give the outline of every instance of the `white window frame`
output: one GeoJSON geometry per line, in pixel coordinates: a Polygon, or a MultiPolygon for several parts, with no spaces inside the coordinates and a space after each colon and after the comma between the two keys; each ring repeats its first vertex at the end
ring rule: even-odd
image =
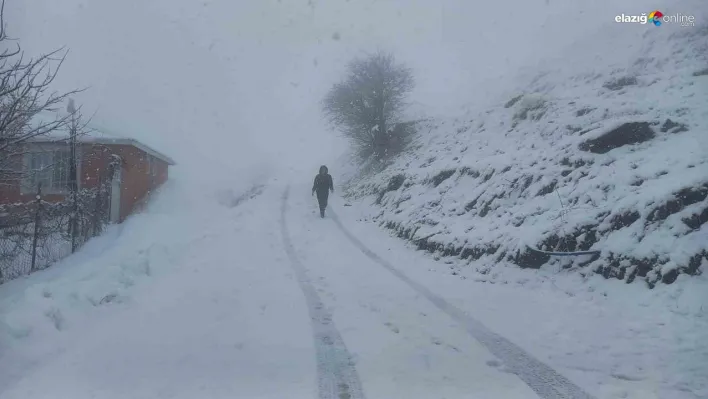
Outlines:
{"type": "MultiPolygon", "coordinates": [[[[47,175],[42,181],[42,194],[69,194],[69,176],[70,168],[68,163],[70,160],[70,149],[68,145],[56,144],[37,144],[29,147],[23,157],[23,177],[20,186],[20,193],[23,195],[36,193],[38,184],[37,173],[43,173],[47,175]],[[64,184],[57,183],[56,166],[63,167],[66,178],[64,184]],[[32,171],[33,166],[32,162],[35,157],[42,157],[46,159],[40,163],[41,171],[32,171]],[[64,153],[63,157],[57,157],[57,153],[64,153]]],[[[81,155],[80,146],[77,146],[77,184],[79,189],[81,189],[81,155]]]]}

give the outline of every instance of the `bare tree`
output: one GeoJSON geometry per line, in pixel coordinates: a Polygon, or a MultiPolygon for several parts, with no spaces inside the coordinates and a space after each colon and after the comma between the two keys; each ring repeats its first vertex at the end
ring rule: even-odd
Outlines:
{"type": "Polygon", "coordinates": [[[67,98],[79,90],[61,94],[49,90],[66,56],[62,49],[34,58],[26,58],[19,44],[8,36],[5,28],[4,15],[5,0],[0,0],[0,45],[3,49],[0,53],[0,184],[22,179],[22,170],[19,166],[26,142],[66,126],[73,115],[46,117],[51,113],[67,98]]]}
{"type": "Polygon", "coordinates": [[[410,124],[401,124],[401,113],[406,104],[405,99],[414,86],[414,81],[411,70],[402,65],[396,63],[392,54],[383,52],[378,52],[374,54],[352,60],[349,65],[346,78],[332,87],[323,101],[323,110],[330,122],[340,130],[352,143],[357,154],[362,160],[372,158],[382,160],[399,152],[404,148],[413,132],[410,124]]]}
{"type": "Polygon", "coordinates": [[[84,120],[81,108],[76,106],[73,98],[69,98],[67,109],[67,116],[71,118],[68,124],[68,137],[60,137],[59,141],[68,141],[69,151],[69,156],[67,168],[68,172],[68,180],[69,200],[72,206],[69,229],[72,240],[72,253],[77,249],[79,244],[76,240],[79,233],[79,220],[82,215],[79,208],[82,202],[79,184],[80,177],[78,172],[78,168],[80,163],[80,148],[79,137],[86,135],[94,130],[88,127],[90,120],[84,120]]]}

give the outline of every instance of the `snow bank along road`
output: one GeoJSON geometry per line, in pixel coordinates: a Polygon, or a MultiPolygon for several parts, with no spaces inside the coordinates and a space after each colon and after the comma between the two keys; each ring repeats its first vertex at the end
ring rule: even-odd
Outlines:
{"type": "MultiPolygon", "coordinates": [[[[156,280],[146,289],[137,291],[129,301],[110,308],[111,315],[82,328],[65,328],[64,348],[26,371],[20,380],[0,387],[0,399],[33,398],[351,398],[591,398],[588,393],[527,352],[491,330],[445,298],[438,285],[435,293],[415,272],[410,278],[401,259],[411,259],[408,253],[385,250],[370,237],[351,233],[361,227],[348,220],[334,197],[328,218],[321,220],[307,186],[288,188],[272,183],[259,197],[224,210],[224,219],[203,226],[188,250],[182,251],[170,273],[156,280]]],[[[613,391],[612,396],[631,397],[632,388],[613,391]]],[[[509,313],[505,318],[523,317],[509,313]]]]}

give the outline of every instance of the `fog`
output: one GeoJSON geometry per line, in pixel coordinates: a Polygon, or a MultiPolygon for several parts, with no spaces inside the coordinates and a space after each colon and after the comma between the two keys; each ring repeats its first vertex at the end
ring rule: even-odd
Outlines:
{"type": "Polygon", "coordinates": [[[381,49],[393,51],[399,61],[413,68],[418,85],[411,97],[411,112],[433,115],[453,115],[465,107],[475,107],[502,93],[524,67],[530,67],[595,32],[621,12],[649,12],[654,4],[644,1],[624,2],[623,9],[608,1],[507,0],[483,3],[466,0],[281,0],[238,1],[230,0],[91,0],[9,0],[5,18],[9,30],[30,56],[64,46],[70,51],[56,84],[57,90],[87,87],[76,99],[96,125],[143,141],[172,156],[179,164],[172,175],[219,186],[257,171],[270,173],[278,169],[314,173],[319,164],[333,161],[346,151],[346,144],[322,119],[319,102],[331,84],[341,78],[347,61],[363,52],[381,49]]]}

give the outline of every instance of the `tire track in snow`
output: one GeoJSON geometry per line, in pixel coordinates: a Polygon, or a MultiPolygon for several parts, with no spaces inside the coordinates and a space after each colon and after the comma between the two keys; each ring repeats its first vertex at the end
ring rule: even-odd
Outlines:
{"type": "Polygon", "coordinates": [[[331,218],[343,233],[360,251],[425,297],[437,307],[463,326],[471,336],[484,345],[489,351],[503,362],[508,371],[516,375],[523,381],[540,397],[544,399],[595,399],[593,397],[571,381],[512,342],[490,330],[480,322],[445,300],[422,285],[414,281],[369,249],[351,233],[347,230],[334,212],[330,210],[331,218]]]}
{"type": "Polygon", "coordinates": [[[328,312],[307,275],[306,268],[298,259],[288,233],[286,218],[289,187],[285,191],[282,198],[280,226],[285,249],[302,291],[306,300],[313,330],[314,341],[316,352],[318,388],[320,399],[364,399],[365,397],[362,386],[351,355],[346,347],[342,338],[333,322],[332,315],[328,312]]]}

